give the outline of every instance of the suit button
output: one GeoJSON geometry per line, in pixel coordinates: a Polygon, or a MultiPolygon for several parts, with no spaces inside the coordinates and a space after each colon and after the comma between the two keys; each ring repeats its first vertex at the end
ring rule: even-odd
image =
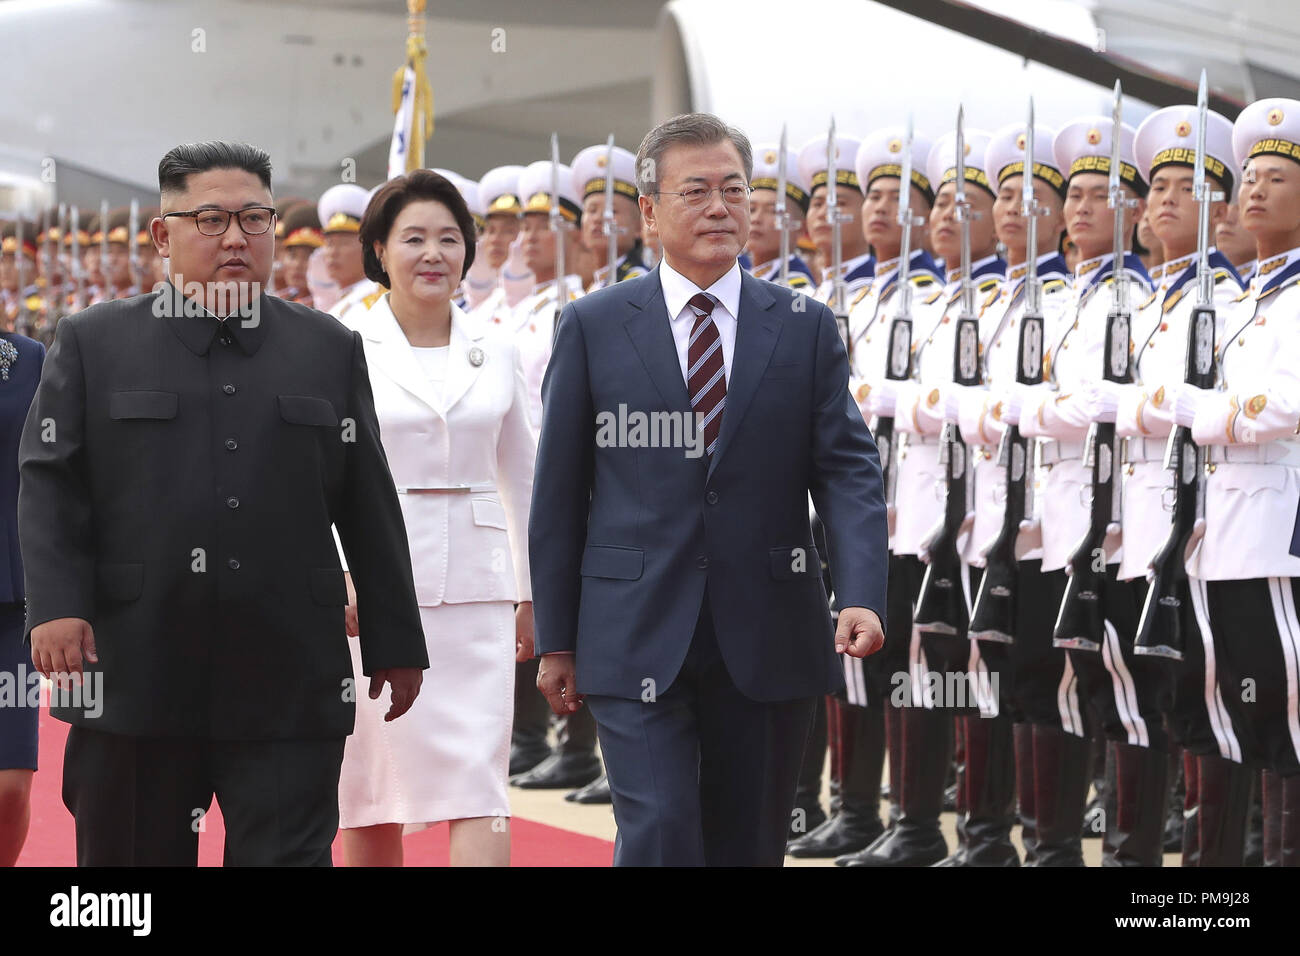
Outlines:
{"type": "Polygon", "coordinates": [[[223,387],[223,392],[228,395],[232,395],[236,393],[236,386],[232,384],[224,384],[223,387]]]}
{"type": "Polygon", "coordinates": [[[227,449],[232,451],[238,448],[238,441],[232,438],[228,438],[225,442],[225,446],[227,449]]]}
{"type": "Polygon", "coordinates": [[[710,505],[715,505],[719,499],[719,495],[714,491],[709,491],[706,495],[706,502],[710,505]]]}
{"type": "Polygon", "coordinates": [[[227,563],[229,568],[232,570],[238,570],[240,567],[240,563],[238,559],[234,558],[230,558],[227,563]]]}
{"type": "Polygon", "coordinates": [[[697,568],[702,569],[707,569],[709,564],[708,557],[704,555],[697,556],[697,568]]]}
{"type": "Polygon", "coordinates": [[[239,506],[239,498],[232,496],[227,499],[227,504],[229,508],[233,509],[237,509],[239,506]]]}

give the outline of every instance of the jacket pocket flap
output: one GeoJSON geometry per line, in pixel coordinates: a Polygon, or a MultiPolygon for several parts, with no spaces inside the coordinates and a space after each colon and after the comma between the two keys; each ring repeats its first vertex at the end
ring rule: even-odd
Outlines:
{"type": "Polygon", "coordinates": [[[770,572],[773,578],[779,580],[788,580],[809,577],[821,578],[821,560],[817,549],[812,546],[792,546],[769,549],[770,572]]]}
{"type": "Polygon", "coordinates": [[[640,549],[614,546],[603,546],[589,545],[585,549],[580,572],[582,576],[631,580],[640,579],[644,565],[644,551],[640,549]]]}
{"type": "Polygon", "coordinates": [[[316,603],[328,606],[345,606],[347,602],[347,592],[344,573],[341,569],[329,568],[312,568],[310,574],[310,587],[312,598],[316,603]]]}
{"type": "Polygon", "coordinates": [[[178,409],[178,396],[175,392],[143,390],[112,391],[109,402],[109,417],[114,420],[145,419],[172,419],[176,417],[178,409]]]}
{"type": "Polygon", "coordinates": [[[99,564],[96,569],[96,589],[99,596],[112,600],[127,601],[138,599],[142,593],[144,564],[140,563],[115,563],[113,564],[99,564]]]}
{"type": "Polygon", "coordinates": [[[322,398],[309,396],[279,395],[278,400],[281,417],[288,423],[321,426],[338,426],[339,419],[331,403],[322,398]]]}
{"type": "Polygon", "coordinates": [[[503,530],[507,530],[506,514],[502,503],[492,498],[480,497],[471,498],[471,505],[474,524],[478,526],[497,528],[503,530]]]}

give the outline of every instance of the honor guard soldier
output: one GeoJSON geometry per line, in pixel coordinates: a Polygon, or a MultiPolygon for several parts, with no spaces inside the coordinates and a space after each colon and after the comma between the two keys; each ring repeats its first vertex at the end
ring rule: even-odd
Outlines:
{"type": "MultiPolygon", "coordinates": [[[[768,281],[779,282],[781,275],[781,225],[776,220],[777,192],[779,187],[781,151],[778,145],[761,145],[754,148],[750,203],[750,234],[746,248],[753,263],[751,274],[768,281]]],[[[800,174],[797,154],[787,148],[784,159],[788,248],[793,250],[798,236],[803,234],[810,201],[808,184],[800,174]]],[[[795,250],[789,253],[786,283],[790,288],[810,292],[815,288],[811,268],[795,250]]]]}
{"type": "MultiPolygon", "coordinates": [[[[836,162],[837,207],[843,223],[840,262],[847,304],[873,275],[875,262],[861,228],[861,190],[855,168],[858,139],[837,136],[835,140],[836,162]]],[[[810,197],[806,225],[809,236],[818,249],[826,266],[814,296],[817,301],[828,303],[834,292],[832,269],[833,255],[832,243],[834,230],[828,216],[826,187],[828,179],[827,137],[818,137],[805,145],[799,152],[798,169],[800,178],[810,185],[810,197]]]]}
{"type": "Polygon", "coordinates": [[[581,241],[597,264],[593,281],[585,291],[590,292],[609,284],[609,225],[605,212],[608,179],[612,179],[613,209],[613,228],[616,232],[617,254],[614,282],[648,273],[642,257],[641,221],[635,177],[635,155],[616,145],[611,149],[606,145],[589,146],[577,154],[572,163],[574,193],[582,199],[581,241]]]}
{"type": "Polygon", "coordinates": [[[480,197],[485,210],[485,228],[480,244],[480,252],[466,279],[473,296],[482,296],[475,309],[495,324],[509,324],[514,306],[534,290],[535,283],[532,275],[524,264],[519,242],[523,206],[519,191],[519,177],[525,167],[516,165],[506,165],[489,170],[480,181],[480,197]]]}
{"type": "MultiPolygon", "coordinates": [[[[1138,127],[1134,142],[1135,159],[1149,182],[1147,218],[1165,255],[1155,293],[1133,316],[1133,384],[1117,386],[1116,433],[1125,439],[1122,522],[1123,548],[1118,574],[1120,580],[1144,580],[1170,533],[1175,480],[1164,460],[1174,422],[1170,416],[1172,397],[1184,383],[1191,321],[1198,297],[1200,203],[1192,191],[1199,122],[1196,106],[1172,106],[1154,112],[1138,127]]],[[[1202,639],[1192,605],[1183,606],[1183,660],[1163,662],[1175,678],[1175,696],[1166,722],[1175,745],[1183,749],[1186,819],[1182,847],[1184,865],[1199,865],[1199,756],[1214,764],[1210,792],[1221,792],[1223,774],[1240,774],[1245,768],[1221,759],[1206,701],[1213,698],[1213,684],[1207,685],[1202,639]]],[[[1122,742],[1112,742],[1117,767],[1119,820],[1137,823],[1126,836],[1125,859],[1158,866],[1161,836],[1154,831],[1157,795],[1151,785],[1161,777],[1154,764],[1159,752],[1122,742]]],[[[1243,289],[1230,261],[1213,247],[1215,226],[1227,216],[1227,202],[1213,201],[1208,214],[1206,263],[1211,272],[1216,320],[1213,341],[1221,341],[1223,324],[1243,289]]],[[[1224,117],[1207,109],[1204,160],[1210,188],[1225,197],[1233,195],[1232,123],[1224,117]]],[[[1217,829],[1213,816],[1222,809],[1211,803],[1206,826],[1217,829]]],[[[1218,865],[1211,846],[1206,865],[1218,865]]]]}
{"type": "Polygon", "coordinates": [[[284,235],[276,240],[277,251],[282,250],[281,269],[277,282],[276,294],[283,298],[312,307],[313,299],[307,281],[309,260],[314,252],[324,246],[325,242],[317,210],[313,204],[304,202],[291,207],[276,226],[283,226],[284,235]]]}
{"type": "Polygon", "coordinates": [[[1014,590],[1014,613],[1006,619],[972,617],[969,630],[984,668],[998,675],[996,717],[958,717],[965,739],[965,762],[958,802],[965,807],[959,833],[966,845],[955,862],[970,866],[1015,865],[1019,858],[1007,839],[1018,802],[1026,864],[1035,862],[1032,724],[1055,721],[1056,693],[1065,664],[1065,652],[1052,647],[1052,628],[1058,607],[1045,601],[1040,581],[1042,552],[1036,545],[1031,442],[1007,431],[1019,419],[1007,409],[1024,361],[1042,378],[1042,327],[1054,327],[1070,303],[1067,266],[1057,251],[1063,227],[1064,177],[1050,155],[1055,131],[1041,125],[1013,124],[994,132],[984,152],[982,167],[996,191],[991,217],[997,239],[1006,250],[1007,274],[993,298],[980,297],[980,333],[985,387],[955,387],[959,428],[970,449],[973,481],[973,522],[963,555],[970,566],[985,569],[980,589],[1000,585],[1014,590]],[[1037,322],[1024,342],[1026,316],[1037,322]],[[1017,456],[1018,467],[1009,467],[1012,456],[1017,456]]]}
{"type": "Polygon", "coordinates": [[[1235,195],[1228,197],[1226,212],[1215,228],[1214,240],[1217,248],[1233,265],[1243,285],[1249,287],[1258,264],[1255,241],[1254,236],[1241,224],[1239,204],[1235,195]]]}
{"type": "MultiPolygon", "coordinates": [[[[1066,595],[1066,567],[1095,526],[1104,498],[1099,498],[1086,445],[1093,422],[1107,423],[1112,435],[1116,405],[1113,392],[1102,383],[1103,367],[1126,366],[1131,343],[1127,321],[1109,323],[1117,292],[1130,290],[1134,304],[1150,296],[1150,280],[1138,257],[1129,251],[1135,224],[1144,214],[1146,188],[1132,156],[1133,129],[1119,123],[1119,143],[1113,151],[1116,122],[1101,116],[1076,119],[1058,133],[1051,148],[1058,168],[1066,173],[1065,224],[1080,257],[1074,273],[1072,303],[1056,326],[1045,329],[1045,384],[1016,390],[1020,432],[1039,439],[1043,591],[1057,607],[1066,595]],[[1115,265],[1115,216],[1120,216],[1122,261],[1115,265]],[[1112,324],[1118,336],[1109,354],[1104,347],[1112,324]],[[1112,194],[1112,153],[1120,155],[1112,194]],[[1116,267],[1126,284],[1114,289],[1116,267]]],[[[1149,659],[1135,658],[1131,650],[1144,595],[1144,582],[1121,582],[1116,578],[1121,553],[1115,536],[1117,524],[1108,513],[1102,520],[1095,553],[1074,563],[1074,573],[1096,572],[1102,596],[1096,619],[1105,618],[1091,646],[1054,634],[1053,643],[1068,649],[1057,697],[1059,722],[1035,724],[1033,749],[1037,829],[1036,866],[1082,865],[1081,832],[1090,779],[1089,707],[1096,709],[1107,739],[1149,749],[1149,768],[1154,773],[1167,765],[1167,745],[1160,712],[1168,695],[1167,675],[1149,659]]],[[[1114,488],[1118,447],[1098,444],[1095,454],[1108,491],[1114,488]]],[[[1143,791],[1159,791],[1163,809],[1164,780],[1143,778],[1143,791]]],[[[1113,826],[1107,853],[1113,853],[1124,834],[1113,826]]],[[[1125,846],[1113,863],[1141,850],[1125,846]]],[[[1153,815],[1163,822],[1162,808],[1153,815]]]]}
{"type": "Polygon", "coordinates": [[[337,318],[343,318],[353,309],[366,309],[365,299],[380,291],[379,285],[365,276],[363,254],[359,240],[360,225],[369,199],[369,193],[361,186],[351,183],[331,186],[321,197],[316,206],[324,237],[324,258],[330,276],[339,288],[339,299],[327,310],[337,318]]]}
{"type": "Polygon", "coordinates": [[[286,221],[289,211],[301,204],[310,201],[300,197],[289,197],[276,200],[275,204],[276,214],[276,221],[274,229],[275,249],[272,276],[272,292],[278,295],[282,284],[283,261],[285,253],[282,243],[287,234],[286,227],[286,221]]]}
{"type": "Polygon", "coordinates": [[[41,299],[37,283],[37,260],[36,229],[31,223],[11,221],[0,226],[0,316],[6,329],[23,333],[23,326],[30,328],[34,315],[40,311],[41,299]]]}
{"type": "MultiPolygon", "coordinates": [[[[1242,111],[1233,127],[1235,168],[1243,170],[1240,200],[1241,223],[1256,239],[1260,264],[1250,290],[1225,319],[1215,390],[1180,386],[1173,400],[1174,423],[1190,427],[1195,443],[1207,447],[1204,535],[1188,563],[1203,632],[1210,631],[1205,668],[1217,676],[1217,692],[1208,704],[1222,759],[1200,758],[1201,815],[1214,799],[1224,803],[1223,860],[1239,864],[1249,781],[1232,775],[1217,793],[1207,787],[1209,765],[1228,761],[1273,772],[1264,789],[1265,864],[1297,865],[1300,856],[1300,780],[1300,738],[1297,601],[1300,559],[1290,554],[1292,526],[1300,493],[1300,381],[1300,339],[1293,330],[1300,305],[1300,108],[1300,101],[1280,98],[1257,101],[1242,111]]],[[[1200,834],[1203,863],[1212,838],[1203,815],[1200,834]]]]}
{"type": "MultiPolygon", "coordinates": [[[[889,623],[884,651],[863,660],[846,660],[846,693],[828,702],[827,719],[832,771],[832,815],[827,822],[787,848],[794,857],[838,856],[843,865],[882,836],[879,809],[881,776],[887,739],[891,771],[891,797],[896,801],[902,790],[901,716],[889,703],[891,673],[906,669],[910,613],[914,592],[908,592],[906,571],[891,554],[889,581],[889,623]]],[[[904,148],[905,130],[882,130],[863,141],[855,155],[855,177],[867,190],[859,216],[865,234],[879,260],[873,277],[850,298],[850,386],[868,423],[872,420],[868,398],[872,386],[885,378],[893,296],[897,287],[902,228],[898,219],[901,152],[904,148]]],[[[915,301],[936,300],[941,287],[936,264],[920,245],[923,229],[912,230],[911,277],[915,301]]],[[[927,217],[934,196],[923,166],[931,141],[914,135],[909,210],[927,217]]]]}
{"type": "Polygon", "coordinates": [[[82,267],[85,284],[85,300],[87,305],[96,304],[107,299],[107,292],[102,265],[102,249],[105,236],[104,230],[105,226],[100,213],[96,213],[85,226],[88,236],[88,243],[82,246],[82,267]]]}
{"type": "Polygon", "coordinates": [[[115,299],[129,298],[139,293],[131,271],[131,262],[132,236],[130,230],[130,211],[127,206],[111,210],[107,225],[107,243],[108,255],[101,267],[115,299]]]}
{"type": "Polygon", "coordinates": [[[163,260],[152,240],[151,229],[151,221],[161,215],[160,207],[155,206],[141,209],[138,214],[138,219],[134,242],[135,269],[138,273],[139,286],[142,293],[152,293],[158,283],[166,281],[166,274],[163,260]]]}
{"type": "MultiPolygon", "coordinates": [[[[928,231],[931,246],[949,267],[944,296],[914,328],[914,379],[894,385],[895,429],[907,435],[906,451],[900,451],[894,553],[924,557],[931,533],[942,519],[946,472],[938,451],[945,421],[955,420],[955,403],[950,416],[944,396],[953,396],[955,329],[963,309],[962,270],[963,242],[958,210],[956,157],[958,133],[948,133],[932,145],[925,168],[936,190],[928,231]]],[[[861,856],[856,865],[911,866],[936,864],[947,857],[947,846],[938,826],[952,751],[953,701],[936,701],[921,692],[930,674],[965,674],[972,660],[972,645],[963,630],[959,633],[913,632],[907,659],[913,706],[903,708],[903,783],[900,821],[891,834],[861,856]]],[[[960,213],[970,217],[969,280],[974,288],[973,308],[995,296],[1006,265],[996,256],[992,217],[994,193],[982,165],[989,134],[969,129],[965,133],[963,190],[970,207],[960,213]]],[[[960,587],[968,589],[968,568],[962,566],[960,587]]],[[[964,599],[969,607],[972,587],[964,599]]]]}

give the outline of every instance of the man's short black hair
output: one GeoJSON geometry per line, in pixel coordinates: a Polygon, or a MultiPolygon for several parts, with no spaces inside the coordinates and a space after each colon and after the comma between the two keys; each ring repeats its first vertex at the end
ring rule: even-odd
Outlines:
{"type": "Polygon", "coordinates": [[[212,141],[211,142],[183,144],[173,148],[160,161],[158,171],[160,193],[182,191],[186,188],[189,175],[215,169],[239,169],[256,175],[267,190],[271,191],[271,161],[268,152],[248,144],[212,141]]]}

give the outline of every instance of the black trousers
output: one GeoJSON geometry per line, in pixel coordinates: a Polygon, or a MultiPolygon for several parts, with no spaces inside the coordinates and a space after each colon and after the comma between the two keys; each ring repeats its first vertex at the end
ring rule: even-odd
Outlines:
{"type": "Polygon", "coordinates": [[[781,866],[802,756],[813,718],[816,697],[763,703],[746,698],[732,682],[716,642],[707,593],[684,665],[670,687],[650,701],[587,694],[585,700],[596,720],[618,829],[614,857],[615,866],[781,866]]]}
{"type": "Polygon", "coordinates": [[[1300,603],[1300,578],[1259,578],[1246,580],[1205,582],[1212,639],[1213,667],[1217,683],[1218,730],[1229,752],[1222,754],[1235,761],[1260,765],[1285,777],[1300,774],[1300,623],[1297,619],[1297,607],[1300,603]]]}
{"type": "Polygon", "coordinates": [[[338,788],[345,738],[314,740],[265,740],[241,741],[123,736],[74,725],[69,731],[64,760],[63,799],[75,821],[78,866],[196,866],[199,836],[214,794],[221,808],[226,833],[224,865],[331,866],[331,846],[338,827],[338,788]]]}

